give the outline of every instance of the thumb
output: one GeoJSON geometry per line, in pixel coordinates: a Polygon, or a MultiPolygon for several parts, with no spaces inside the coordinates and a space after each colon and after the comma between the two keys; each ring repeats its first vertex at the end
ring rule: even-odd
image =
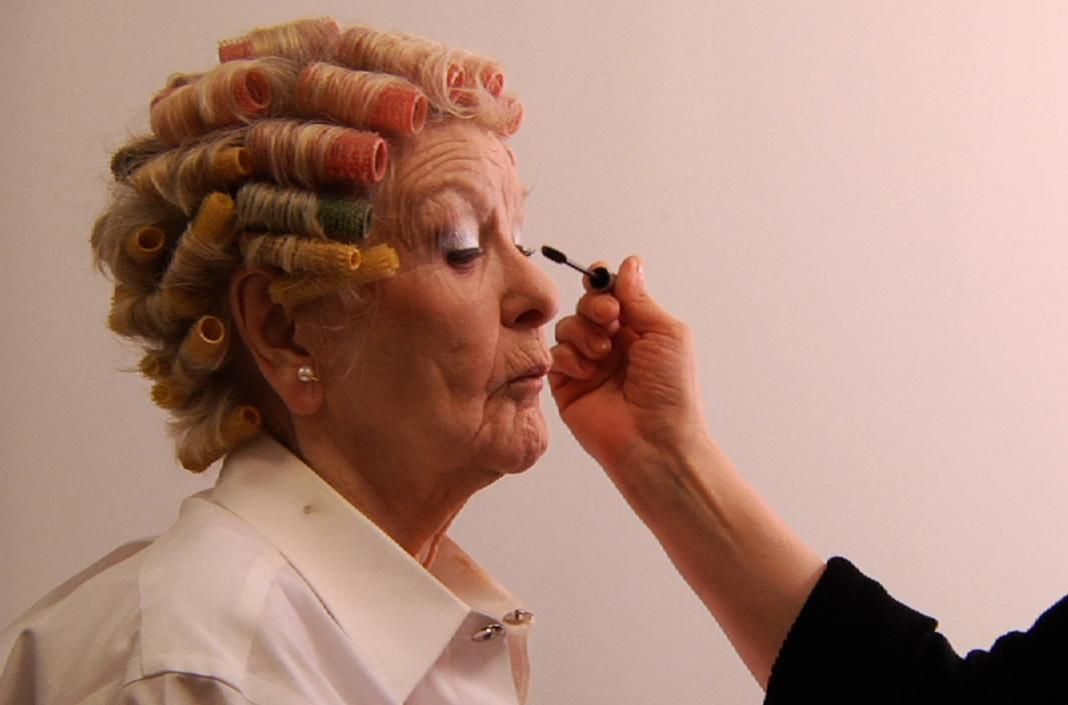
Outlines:
{"type": "Polygon", "coordinates": [[[624,261],[619,270],[614,288],[614,295],[620,303],[622,321],[637,333],[658,332],[669,333],[675,323],[675,319],[653,299],[646,289],[643,260],[637,256],[630,256],[624,261]]]}

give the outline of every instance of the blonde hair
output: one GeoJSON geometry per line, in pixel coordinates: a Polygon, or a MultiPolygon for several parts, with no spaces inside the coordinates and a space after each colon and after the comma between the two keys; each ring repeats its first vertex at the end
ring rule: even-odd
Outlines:
{"type": "Polygon", "coordinates": [[[115,182],[107,208],[95,223],[91,239],[95,261],[116,282],[108,324],[117,334],[137,340],[145,350],[138,369],[153,382],[152,399],[171,414],[179,461],[196,473],[259,432],[264,421],[237,366],[241,346],[234,336],[226,294],[231,273],[242,264],[268,266],[281,272],[271,289],[272,300],[288,308],[357,288],[394,273],[400,264],[390,244],[366,241],[373,222],[371,203],[389,166],[390,142],[418,133],[429,119],[454,118],[470,120],[506,138],[517,130],[524,114],[519,100],[504,92],[505,76],[496,62],[422,38],[360,26],[343,29],[334,20],[320,17],[261,29],[219,43],[219,65],[205,72],[173,74],[149,104],[152,135],[135,138],[116,152],[110,163],[115,182]]]}

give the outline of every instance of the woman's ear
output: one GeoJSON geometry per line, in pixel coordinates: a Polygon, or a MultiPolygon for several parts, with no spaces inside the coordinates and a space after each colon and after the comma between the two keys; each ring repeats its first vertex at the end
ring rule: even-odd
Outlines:
{"type": "Polygon", "coordinates": [[[290,312],[272,300],[269,289],[276,276],[263,268],[241,268],[232,276],[230,284],[230,305],[236,329],[263,377],[294,416],[312,415],[321,408],[323,400],[323,386],[315,376],[315,363],[307,350],[296,342],[296,323],[290,312]]]}

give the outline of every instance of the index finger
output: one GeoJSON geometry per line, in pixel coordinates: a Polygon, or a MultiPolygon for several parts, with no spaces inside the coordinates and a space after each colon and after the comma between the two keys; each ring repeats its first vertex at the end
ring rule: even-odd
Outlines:
{"type": "Polygon", "coordinates": [[[576,306],[576,313],[591,320],[599,325],[604,326],[617,321],[620,315],[620,303],[611,293],[602,293],[594,291],[584,294],[579,300],[576,306]]]}

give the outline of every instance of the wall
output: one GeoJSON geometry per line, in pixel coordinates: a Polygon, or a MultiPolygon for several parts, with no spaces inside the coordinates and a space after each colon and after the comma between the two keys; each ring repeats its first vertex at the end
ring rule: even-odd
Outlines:
{"type": "MultiPolygon", "coordinates": [[[[419,33],[501,58],[528,108],[528,121],[515,142],[525,180],[534,188],[525,236],[586,260],[643,254],[653,291],[697,332],[704,397],[716,436],[755,485],[821,553],[848,555],[905,601],[938,617],[958,650],[983,647],[1005,630],[1025,627],[1068,586],[1064,518],[1068,513],[1068,197],[1068,4],[1057,2],[677,2],[413,0],[356,7],[344,2],[24,2],[7,2],[0,39],[0,82],[5,100],[0,198],[0,313],[5,333],[0,355],[0,622],[6,623],[40,594],[120,541],[161,531],[174,519],[178,499],[212,481],[179,472],[145,381],[128,370],[138,358],[103,326],[111,291],[89,264],[87,234],[106,192],[108,153],[146,125],[147,99],[171,71],[209,67],[217,38],[299,16],[330,15],[419,33]]],[[[758,703],[759,689],[648,534],[562,427],[546,398],[554,445],[535,469],[479,495],[456,526],[457,539],[536,610],[534,704],[758,703]]],[[[580,288],[570,273],[547,263],[569,309],[580,288]]]]}

